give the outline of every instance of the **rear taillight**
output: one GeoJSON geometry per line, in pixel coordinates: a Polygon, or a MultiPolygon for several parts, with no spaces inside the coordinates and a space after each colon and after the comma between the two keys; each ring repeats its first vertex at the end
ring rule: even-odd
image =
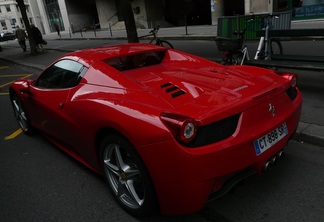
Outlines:
{"type": "Polygon", "coordinates": [[[287,73],[281,74],[281,76],[285,78],[289,81],[290,86],[286,89],[286,92],[290,99],[293,101],[296,97],[298,93],[297,87],[298,81],[298,76],[295,74],[287,73]]]}
{"type": "Polygon", "coordinates": [[[297,75],[294,75],[291,80],[291,86],[295,88],[296,87],[297,87],[298,80],[297,75]]]}
{"type": "Polygon", "coordinates": [[[290,81],[291,87],[295,88],[296,87],[297,87],[298,80],[298,76],[296,74],[286,73],[281,76],[285,78],[290,81]]]}
{"type": "Polygon", "coordinates": [[[162,112],[160,117],[162,121],[168,128],[173,135],[179,142],[184,143],[188,143],[190,142],[196,137],[197,133],[197,122],[192,118],[185,116],[173,113],[166,112],[162,112]]]}

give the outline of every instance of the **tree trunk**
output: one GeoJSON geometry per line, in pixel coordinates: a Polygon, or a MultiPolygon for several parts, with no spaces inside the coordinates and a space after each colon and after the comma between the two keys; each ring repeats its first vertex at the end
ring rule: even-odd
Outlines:
{"type": "Polygon", "coordinates": [[[128,42],[139,42],[137,33],[135,21],[131,3],[131,0],[121,0],[120,3],[120,7],[122,10],[123,15],[126,28],[128,42]]]}
{"type": "Polygon", "coordinates": [[[29,22],[26,11],[26,6],[25,8],[24,0],[16,0],[17,3],[20,9],[22,16],[26,29],[28,36],[28,38],[30,46],[31,51],[31,55],[36,55],[38,51],[36,46],[35,39],[32,33],[29,22]]]}

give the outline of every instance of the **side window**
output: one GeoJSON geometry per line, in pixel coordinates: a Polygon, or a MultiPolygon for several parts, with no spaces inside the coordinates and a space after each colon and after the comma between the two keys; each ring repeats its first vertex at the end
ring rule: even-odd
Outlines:
{"type": "Polygon", "coordinates": [[[52,89],[68,88],[76,86],[80,81],[81,78],[84,74],[87,69],[86,67],[79,63],[71,60],[61,60],[54,64],[42,73],[41,75],[37,80],[35,84],[36,87],[52,89]]]}

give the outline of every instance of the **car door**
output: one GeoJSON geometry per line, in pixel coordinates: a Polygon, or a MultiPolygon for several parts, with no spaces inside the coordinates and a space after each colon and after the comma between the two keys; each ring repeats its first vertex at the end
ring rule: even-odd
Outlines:
{"type": "Polygon", "coordinates": [[[66,139],[70,131],[66,115],[64,111],[64,107],[67,99],[72,88],[78,85],[83,68],[83,65],[75,61],[66,59],[65,60],[61,60],[51,66],[41,74],[31,87],[31,103],[33,112],[29,114],[35,122],[33,124],[38,128],[56,140],[63,144],[67,143],[66,139]]]}

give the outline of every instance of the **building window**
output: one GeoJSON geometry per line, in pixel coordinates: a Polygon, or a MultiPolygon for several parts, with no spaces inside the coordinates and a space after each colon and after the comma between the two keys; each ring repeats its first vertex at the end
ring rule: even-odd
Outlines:
{"type": "Polygon", "coordinates": [[[58,25],[60,30],[63,31],[65,30],[61,13],[60,8],[58,2],[58,0],[44,0],[44,5],[48,19],[50,27],[52,32],[55,32],[55,24],[57,24],[58,25]]]}
{"type": "Polygon", "coordinates": [[[250,13],[263,13],[268,12],[268,3],[264,1],[256,0],[252,0],[250,3],[250,13]]]}
{"type": "Polygon", "coordinates": [[[278,12],[287,11],[288,9],[288,0],[277,0],[276,5],[274,5],[275,10],[274,11],[278,12]]]}
{"type": "Polygon", "coordinates": [[[24,28],[24,22],[22,18],[20,18],[20,22],[22,26],[21,28],[24,28]]]}
{"type": "Polygon", "coordinates": [[[10,5],[5,5],[7,12],[11,12],[10,5]]]}
{"type": "Polygon", "coordinates": [[[5,20],[1,20],[0,22],[3,29],[3,30],[7,30],[7,28],[5,20]]]}
{"type": "Polygon", "coordinates": [[[15,28],[16,19],[14,18],[10,20],[10,21],[12,28],[15,28]]]}

